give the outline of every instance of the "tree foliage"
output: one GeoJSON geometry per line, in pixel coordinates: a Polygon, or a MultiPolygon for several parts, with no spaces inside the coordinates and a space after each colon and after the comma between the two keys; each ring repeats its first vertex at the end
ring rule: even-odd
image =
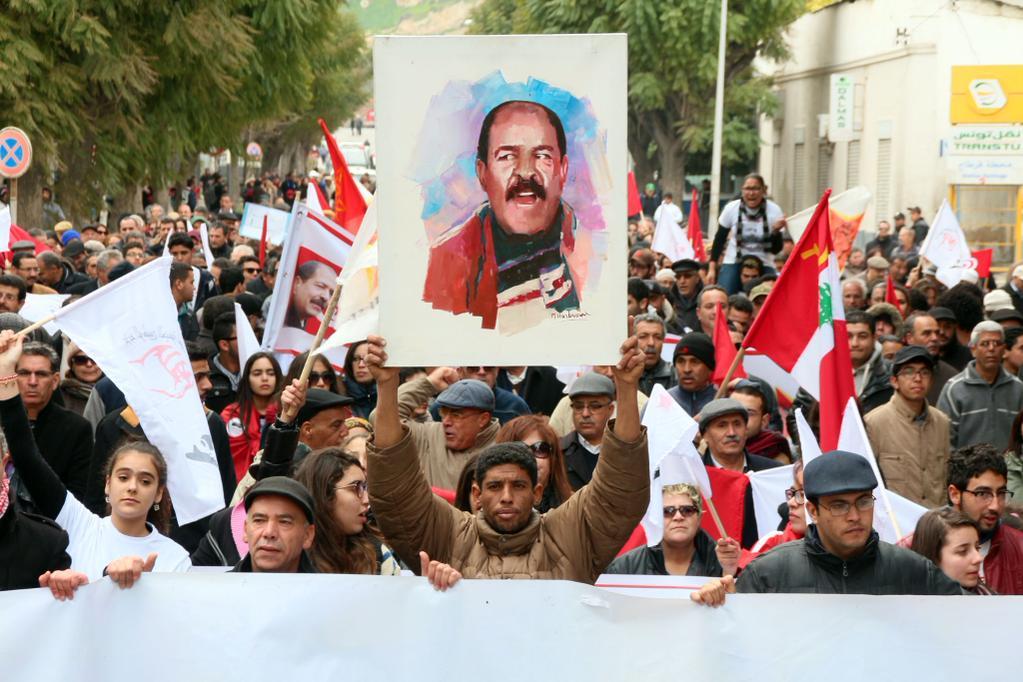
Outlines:
{"type": "Polygon", "coordinates": [[[4,0],[0,20],[0,110],[4,111],[2,124],[23,127],[32,139],[36,158],[31,172],[37,184],[48,180],[48,169],[60,170],[57,191],[66,207],[80,215],[85,207],[95,207],[102,193],[114,193],[143,181],[159,183],[189,169],[197,153],[212,148],[242,149],[249,133],[286,134],[313,139],[316,114],[340,120],[364,99],[366,52],[364,37],[346,6],[331,0],[4,0]]]}
{"type": "MultiPolygon", "coordinates": [[[[720,4],[711,0],[484,0],[473,15],[472,32],[485,34],[626,32],[629,37],[629,147],[640,179],[650,179],[653,169],[659,169],[666,188],[681,193],[688,155],[711,148],[720,4]]],[[[752,157],[759,143],[755,115],[775,106],[768,80],[755,74],[753,58],[783,59],[788,53],[783,34],[785,27],[805,11],[805,0],[731,0],[729,6],[726,59],[724,162],[752,157]]]]}

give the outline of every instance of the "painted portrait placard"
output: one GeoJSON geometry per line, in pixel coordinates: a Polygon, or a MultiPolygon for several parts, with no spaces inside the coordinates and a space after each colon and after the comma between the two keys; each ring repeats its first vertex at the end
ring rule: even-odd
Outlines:
{"type": "Polygon", "coordinates": [[[380,273],[380,324],[393,364],[417,366],[476,363],[494,365],[606,364],[615,361],[626,330],[626,37],[622,35],[532,36],[378,37],[373,48],[376,91],[380,273]]]}

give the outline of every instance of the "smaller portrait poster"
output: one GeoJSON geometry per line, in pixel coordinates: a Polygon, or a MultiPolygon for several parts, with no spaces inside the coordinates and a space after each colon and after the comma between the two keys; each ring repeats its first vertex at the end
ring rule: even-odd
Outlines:
{"type": "Polygon", "coordinates": [[[374,45],[377,127],[380,296],[380,326],[393,364],[409,366],[456,364],[515,365],[606,364],[615,362],[626,331],[626,101],[627,43],[625,35],[378,37],[374,45]]]}

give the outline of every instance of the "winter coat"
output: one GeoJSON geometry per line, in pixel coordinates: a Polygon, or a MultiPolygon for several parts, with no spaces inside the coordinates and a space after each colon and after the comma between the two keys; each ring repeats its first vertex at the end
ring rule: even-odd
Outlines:
{"type": "Polygon", "coordinates": [[[963,595],[960,585],[947,576],[930,561],[915,552],[880,541],[876,532],[872,531],[863,552],[855,558],[843,560],[827,551],[820,540],[816,525],[810,525],[803,541],[785,543],[753,560],[739,576],[736,586],[739,593],[802,593],[895,595],[916,594],[963,595]]]}
{"type": "Polygon", "coordinates": [[[623,546],[646,511],[649,499],[649,471],[646,432],[632,443],[623,442],[608,428],[603,438],[602,453],[590,484],[578,491],[557,508],[543,515],[533,511],[527,527],[514,533],[501,533],[489,525],[482,512],[475,515],[459,510],[431,492],[430,485],[419,464],[416,441],[407,426],[400,442],[383,450],[370,443],[368,451],[368,479],[371,504],[386,541],[409,566],[419,567],[418,551],[426,551],[431,558],[451,565],[466,578],[540,578],[573,580],[592,584],[623,546]]]}
{"type": "Polygon", "coordinates": [[[990,548],[984,560],[984,578],[987,585],[1001,595],[1023,595],[1023,532],[1002,523],[997,528],[991,540],[990,548]]]}
{"type": "MultiPolygon", "coordinates": [[[[652,547],[642,546],[630,551],[614,560],[605,571],[606,574],[646,575],[669,575],[666,569],[662,545],[659,543],[652,547]]],[[[716,556],[715,542],[706,531],[700,529],[694,539],[694,552],[686,576],[721,577],[723,569],[716,556]]]]}
{"type": "Polygon", "coordinates": [[[256,455],[260,450],[263,426],[272,424],[276,418],[276,407],[274,403],[269,404],[262,418],[253,407],[250,411],[247,425],[242,420],[240,414],[240,406],[237,402],[231,404],[221,412],[221,416],[227,428],[232,456],[234,462],[236,479],[241,480],[246,474],[256,455]]]}
{"type": "Polygon", "coordinates": [[[72,561],[66,551],[69,543],[68,535],[53,521],[45,517],[19,511],[13,499],[0,519],[0,590],[39,588],[38,577],[48,571],[64,570],[70,567],[72,561]]]}
{"type": "MultiPolygon", "coordinates": [[[[93,446],[92,428],[85,419],[51,400],[39,413],[32,427],[32,434],[40,454],[70,493],[80,500],[86,492],[93,446]]],[[[17,497],[23,511],[39,511],[21,482],[16,471],[11,483],[11,498],[17,497]]]]}
{"type": "Polygon", "coordinates": [[[937,407],[950,418],[950,440],[952,449],[983,442],[990,443],[997,449],[1002,450],[1007,447],[1013,421],[1023,406],[1023,381],[999,368],[999,373],[994,384],[990,384],[976,372],[976,361],[971,361],[964,370],[950,380],[942,390],[937,407]]]}
{"type": "Polygon", "coordinates": [[[887,487],[897,493],[929,509],[943,505],[947,499],[947,464],[949,456],[949,419],[940,410],[925,404],[923,413],[919,414],[896,392],[888,403],[866,414],[864,422],[868,437],[887,487]]]}
{"type": "Polygon", "coordinates": [[[357,382],[348,376],[343,376],[343,382],[347,395],[355,401],[350,406],[354,416],[367,419],[376,406],[377,388],[375,382],[365,385],[357,382]]]}

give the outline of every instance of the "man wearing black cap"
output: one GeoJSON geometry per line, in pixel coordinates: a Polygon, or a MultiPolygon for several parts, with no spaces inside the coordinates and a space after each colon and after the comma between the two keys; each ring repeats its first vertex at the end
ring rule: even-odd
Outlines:
{"type": "Polygon", "coordinates": [[[871,446],[889,489],[929,509],[941,506],[946,502],[945,472],[949,454],[949,419],[943,412],[927,404],[927,397],[933,377],[935,360],[924,347],[910,345],[897,352],[892,364],[890,382],[894,392],[889,402],[865,414],[864,422],[871,446]]]}
{"type": "Polygon", "coordinates": [[[313,499],[308,490],[296,480],[281,475],[262,479],[245,494],[244,503],[246,514],[244,525],[244,537],[249,549],[248,554],[233,568],[231,572],[290,573],[317,573],[316,569],[306,552],[312,545],[315,535],[313,499]]]}
{"type": "Polygon", "coordinates": [[[973,358],[968,348],[959,342],[957,333],[958,323],[956,316],[949,308],[937,306],[930,309],[929,313],[938,323],[940,336],[942,340],[940,354],[941,358],[958,371],[962,371],[973,358]]]}
{"type": "Polygon", "coordinates": [[[418,452],[422,469],[431,485],[454,491],[465,463],[481,450],[492,443],[500,426],[495,416],[495,394],[488,385],[476,379],[459,380],[457,369],[449,367],[438,367],[427,376],[403,384],[398,391],[398,409],[401,420],[409,429],[418,452]],[[415,421],[415,410],[435,396],[441,421],[421,422],[415,421]]]}
{"type": "Polygon", "coordinates": [[[683,259],[673,263],[672,267],[677,279],[668,294],[668,298],[675,310],[675,316],[671,328],[672,333],[683,334],[693,330],[699,329],[699,321],[697,317],[697,296],[704,286],[700,274],[700,263],[692,259],[683,259]]]}
{"type": "MultiPolygon", "coordinates": [[[[703,458],[705,466],[721,468],[744,474],[779,467],[780,463],[764,457],[749,453],[746,448],[748,412],[742,404],[731,397],[709,401],[699,415],[699,431],[707,447],[703,458]]],[[[742,548],[750,549],[758,539],[758,528],[752,494],[752,486],[746,486],[743,517],[742,548]]]]}
{"type": "Polygon", "coordinates": [[[872,494],[878,483],[868,461],[860,455],[841,451],[831,451],[814,458],[804,467],[804,486],[807,510],[812,520],[803,541],[786,543],[753,560],[735,582],[730,576],[708,584],[692,595],[693,601],[713,606],[723,604],[726,592],[761,593],[801,593],[894,595],[907,594],[962,595],[962,588],[926,558],[907,549],[882,542],[872,528],[875,499],[872,494]]]}
{"type": "Polygon", "coordinates": [[[615,409],[615,389],[614,382],[606,376],[593,372],[587,372],[574,381],[568,393],[571,406],[574,430],[562,438],[560,445],[563,451],[570,484],[573,490],[577,490],[590,481],[597,464],[605,428],[615,409]]]}
{"type": "Polygon", "coordinates": [[[667,391],[690,416],[697,416],[706,404],[713,400],[717,388],[710,382],[715,366],[714,345],[709,336],[700,332],[692,332],[682,337],[675,348],[673,356],[674,369],[678,379],[678,384],[667,391]]]}

